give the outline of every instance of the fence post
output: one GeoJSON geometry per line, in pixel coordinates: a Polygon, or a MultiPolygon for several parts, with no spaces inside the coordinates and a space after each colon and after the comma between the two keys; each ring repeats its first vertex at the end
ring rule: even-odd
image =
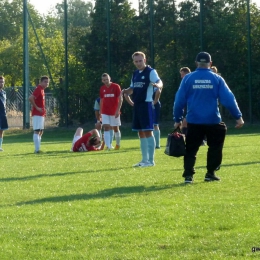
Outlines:
{"type": "Polygon", "coordinates": [[[107,63],[108,74],[111,75],[111,53],[110,36],[110,0],[106,0],[106,9],[107,13],[106,11],[107,21],[107,61],[108,65],[107,63]]]}
{"type": "Polygon", "coordinates": [[[250,124],[252,124],[252,62],[251,57],[252,59],[251,46],[251,26],[250,9],[250,0],[247,0],[247,22],[248,34],[247,38],[248,50],[248,82],[249,100],[249,114],[250,124]]]}
{"type": "Polygon", "coordinates": [[[23,43],[24,47],[23,56],[23,128],[25,129],[29,129],[30,127],[30,123],[29,104],[28,98],[29,96],[29,59],[28,40],[28,21],[27,4],[27,0],[24,0],[23,3],[23,43]]]}
{"type": "Polygon", "coordinates": [[[203,51],[204,51],[204,45],[203,36],[203,32],[204,28],[203,27],[204,11],[204,0],[200,0],[200,50],[203,51]]]}
{"type": "Polygon", "coordinates": [[[149,5],[150,3],[150,9],[149,7],[150,13],[150,53],[151,65],[154,69],[154,0],[150,0],[149,5]]]}
{"type": "Polygon", "coordinates": [[[67,0],[64,0],[64,32],[65,56],[65,87],[64,85],[65,91],[64,90],[65,97],[64,95],[65,101],[65,115],[64,113],[65,121],[65,126],[68,127],[68,115],[69,111],[68,106],[68,79],[69,81],[68,72],[68,9],[67,0]]]}

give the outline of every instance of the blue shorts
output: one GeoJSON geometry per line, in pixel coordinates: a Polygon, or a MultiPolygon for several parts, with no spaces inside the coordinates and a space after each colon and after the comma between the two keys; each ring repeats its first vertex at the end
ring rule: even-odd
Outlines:
{"type": "Polygon", "coordinates": [[[0,115],[0,130],[7,130],[8,128],[7,118],[6,115],[0,115]]]}
{"type": "Polygon", "coordinates": [[[133,109],[133,115],[132,130],[135,131],[152,131],[153,129],[153,107],[152,102],[144,102],[140,103],[135,103],[133,109]]]}
{"type": "Polygon", "coordinates": [[[154,106],[153,113],[153,125],[159,125],[160,113],[161,105],[158,101],[154,106]]]}

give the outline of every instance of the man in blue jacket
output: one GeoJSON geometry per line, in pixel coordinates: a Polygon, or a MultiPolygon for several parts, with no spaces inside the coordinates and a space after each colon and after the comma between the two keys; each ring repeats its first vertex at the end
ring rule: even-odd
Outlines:
{"type": "Polygon", "coordinates": [[[210,54],[206,52],[200,52],[196,58],[197,69],[193,72],[188,74],[184,77],[176,94],[173,111],[174,113],[175,128],[179,127],[183,118],[183,108],[187,106],[187,114],[186,119],[188,123],[186,142],[186,154],[184,157],[184,171],[182,176],[185,178],[185,183],[192,183],[195,172],[194,168],[196,160],[196,155],[205,135],[207,138],[208,149],[207,158],[207,171],[204,181],[218,181],[221,179],[215,175],[215,171],[219,170],[222,160],[222,152],[227,129],[225,124],[222,120],[219,112],[218,103],[219,102],[229,110],[232,115],[236,120],[236,128],[242,127],[244,123],[241,112],[237,104],[236,99],[223,78],[210,70],[212,63],[210,54]]]}

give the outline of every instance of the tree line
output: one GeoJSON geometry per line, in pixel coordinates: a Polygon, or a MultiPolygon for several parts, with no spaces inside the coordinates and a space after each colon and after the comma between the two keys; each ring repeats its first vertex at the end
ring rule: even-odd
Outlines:
{"type": "MultiPolygon", "coordinates": [[[[249,117],[250,111],[248,106],[252,105],[253,117],[255,121],[259,118],[260,109],[259,92],[260,69],[257,63],[260,57],[259,35],[260,31],[260,9],[255,5],[250,3],[250,18],[248,15],[247,0],[185,0],[178,3],[174,0],[139,0],[139,7],[136,11],[127,0],[96,0],[94,4],[80,0],[70,0],[68,4],[68,49],[69,69],[68,110],[69,124],[76,121],[83,123],[93,120],[93,108],[94,100],[98,97],[101,84],[101,74],[105,72],[109,73],[113,81],[125,88],[129,86],[134,66],[131,59],[132,53],[138,50],[147,53],[147,63],[156,68],[164,83],[164,89],[161,96],[162,110],[162,120],[172,120],[172,109],[174,97],[180,83],[179,69],[186,65],[195,71],[195,56],[201,50],[209,52],[212,56],[213,62],[234,93],[241,108],[245,119],[249,117]]],[[[41,14],[28,2],[29,24],[29,51],[30,79],[31,85],[35,85],[39,77],[44,74],[48,74],[48,67],[54,82],[50,87],[60,104],[60,125],[64,124],[64,104],[65,100],[64,87],[64,68],[65,64],[64,45],[64,4],[60,3],[52,10],[45,14],[41,14]]],[[[23,79],[23,0],[0,0],[0,73],[6,77],[6,86],[22,86],[23,79]]],[[[131,107],[123,104],[122,111],[122,121],[131,121],[131,107]]],[[[223,113],[225,117],[229,116],[224,109],[223,113]]]]}

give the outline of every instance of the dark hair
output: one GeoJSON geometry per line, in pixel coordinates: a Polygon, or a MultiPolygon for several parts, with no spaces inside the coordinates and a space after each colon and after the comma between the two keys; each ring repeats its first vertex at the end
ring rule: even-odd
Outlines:
{"type": "Polygon", "coordinates": [[[92,135],[89,140],[89,144],[92,146],[99,144],[98,143],[98,139],[96,135],[92,135]]]}
{"type": "Polygon", "coordinates": [[[191,72],[189,68],[187,67],[182,67],[180,70],[180,72],[189,73],[191,72]]]}
{"type": "Polygon", "coordinates": [[[4,79],[2,80],[6,79],[2,76],[0,76],[0,79],[4,79]]]}

